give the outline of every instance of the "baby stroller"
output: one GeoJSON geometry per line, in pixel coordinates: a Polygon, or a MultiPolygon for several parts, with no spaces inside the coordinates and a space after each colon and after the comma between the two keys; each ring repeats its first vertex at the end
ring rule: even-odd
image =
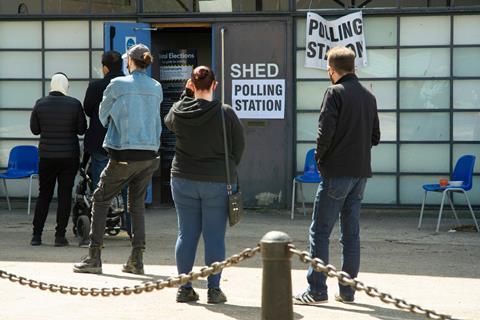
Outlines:
{"type": "MultiPolygon", "coordinates": [[[[90,156],[86,151],[83,156],[79,171],[81,179],[76,187],[74,202],[72,209],[73,232],[79,239],[79,246],[84,246],[89,244],[89,237],[93,194],[95,188],[89,175],[87,168],[90,156]]],[[[122,228],[124,216],[124,208],[121,195],[119,193],[112,201],[107,216],[105,232],[106,234],[114,236],[118,234],[122,228]]]]}

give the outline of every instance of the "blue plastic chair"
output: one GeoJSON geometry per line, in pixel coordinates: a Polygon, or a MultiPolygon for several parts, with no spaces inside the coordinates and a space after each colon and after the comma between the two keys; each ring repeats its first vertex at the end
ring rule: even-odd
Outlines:
{"type": "Polygon", "coordinates": [[[446,187],[442,187],[438,184],[427,184],[423,185],[424,193],[424,197],[419,218],[418,229],[420,229],[422,221],[425,204],[428,192],[442,192],[442,199],[436,229],[438,234],[440,225],[444,204],[445,198],[447,197],[454,216],[459,225],[459,221],[451,197],[451,193],[455,192],[464,194],[471,214],[478,232],[480,232],[479,226],[469,200],[467,193],[467,191],[471,190],[473,182],[473,174],[475,162],[475,156],[471,155],[464,155],[458,159],[451,177],[450,181],[463,181],[463,185],[459,187],[448,185],[446,187]]]}
{"type": "Polygon", "coordinates": [[[29,178],[28,214],[30,214],[32,187],[32,179],[38,177],[38,167],[39,159],[38,148],[35,146],[22,145],[20,146],[16,146],[10,151],[7,171],[0,174],[0,178],[2,179],[5,190],[8,207],[9,211],[11,208],[6,181],[8,179],[18,179],[29,178]]]}
{"type": "Polygon", "coordinates": [[[319,173],[317,168],[317,164],[315,158],[315,149],[313,148],[307,151],[305,161],[303,174],[298,176],[294,177],[293,182],[292,194],[291,217],[292,221],[294,218],[294,212],[296,189],[296,184],[298,184],[301,193],[303,210],[304,215],[306,215],[305,204],[305,198],[303,192],[303,183],[314,183],[318,184],[321,180],[321,177],[319,173]]]}

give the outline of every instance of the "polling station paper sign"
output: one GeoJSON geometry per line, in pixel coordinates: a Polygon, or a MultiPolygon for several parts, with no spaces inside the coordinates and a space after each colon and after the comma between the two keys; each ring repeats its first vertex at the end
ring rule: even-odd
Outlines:
{"type": "Polygon", "coordinates": [[[327,69],[327,59],[326,54],[330,48],[338,46],[345,46],[353,50],[356,56],[355,65],[359,68],[367,65],[367,55],[364,34],[362,12],[358,12],[347,15],[335,20],[327,20],[317,14],[309,12],[307,15],[306,36],[305,67],[310,68],[327,69]]]}
{"type": "Polygon", "coordinates": [[[285,79],[234,79],[232,82],[232,106],[240,119],[283,119],[285,112],[285,79]]]}

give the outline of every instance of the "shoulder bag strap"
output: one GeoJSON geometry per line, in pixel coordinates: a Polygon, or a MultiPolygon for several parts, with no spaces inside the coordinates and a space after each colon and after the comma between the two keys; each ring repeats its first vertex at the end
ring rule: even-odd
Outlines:
{"type": "Polygon", "coordinates": [[[230,196],[232,193],[232,189],[230,173],[229,158],[228,146],[227,139],[226,125],[225,121],[224,108],[222,104],[221,109],[222,124],[223,132],[224,147],[225,153],[226,174],[227,182],[227,192],[230,196]]]}

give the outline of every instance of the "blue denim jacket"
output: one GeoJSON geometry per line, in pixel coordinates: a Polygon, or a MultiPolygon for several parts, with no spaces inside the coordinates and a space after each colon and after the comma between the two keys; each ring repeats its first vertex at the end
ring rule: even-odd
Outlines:
{"type": "Polygon", "coordinates": [[[118,150],[125,150],[129,149],[158,151],[160,144],[161,127],[160,110],[160,105],[163,99],[162,87],[160,83],[150,77],[143,71],[136,70],[130,75],[113,79],[104,91],[103,98],[99,110],[99,118],[103,126],[107,127],[107,132],[103,143],[103,147],[118,150]]]}

